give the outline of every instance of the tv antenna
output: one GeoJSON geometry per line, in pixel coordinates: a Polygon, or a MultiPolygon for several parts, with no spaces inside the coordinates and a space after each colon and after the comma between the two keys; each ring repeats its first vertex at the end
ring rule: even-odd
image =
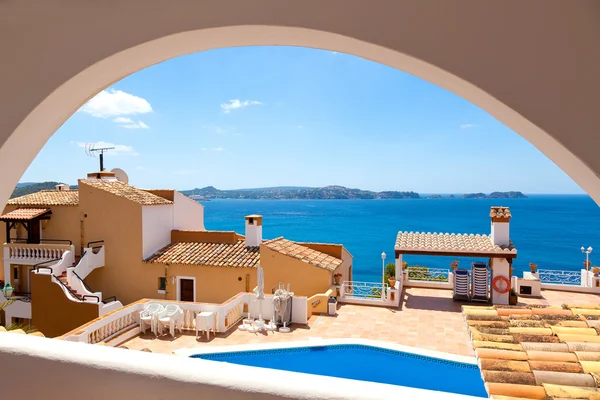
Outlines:
{"type": "Polygon", "coordinates": [[[87,155],[91,157],[95,157],[97,152],[99,154],[100,164],[100,172],[104,171],[104,167],[103,156],[106,151],[110,150],[115,149],[115,147],[111,147],[95,148],[96,144],[91,143],[93,144],[86,144],[85,147],[85,151],[87,155]]]}

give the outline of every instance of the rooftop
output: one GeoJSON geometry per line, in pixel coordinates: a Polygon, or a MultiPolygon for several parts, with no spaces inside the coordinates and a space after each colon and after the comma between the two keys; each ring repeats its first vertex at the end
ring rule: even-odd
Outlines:
{"type": "Polygon", "coordinates": [[[600,398],[600,348],[600,306],[597,297],[589,303],[542,306],[533,305],[512,307],[499,305],[484,307],[463,306],[463,311],[487,391],[491,395],[541,399],[552,398],[600,398]]]}
{"type": "Polygon", "coordinates": [[[10,199],[7,203],[8,205],[31,206],[75,206],[79,204],[79,194],[77,190],[43,190],[38,192],[10,199]]]}
{"type": "Polygon", "coordinates": [[[395,250],[403,254],[455,255],[460,256],[485,256],[511,258],[516,257],[517,251],[512,244],[505,246],[494,245],[488,235],[461,234],[413,232],[399,232],[396,239],[395,250]]]}
{"type": "Polygon", "coordinates": [[[490,217],[493,218],[505,218],[509,219],[513,216],[512,215],[509,208],[500,206],[501,207],[493,206],[495,207],[491,207],[490,213],[490,217]]]}
{"type": "Polygon", "coordinates": [[[46,208],[20,208],[9,212],[1,216],[0,217],[0,221],[15,221],[17,220],[22,221],[26,221],[31,220],[37,217],[39,217],[45,214],[50,213],[50,209],[46,208]]]}
{"type": "Polygon", "coordinates": [[[176,264],[206,266],[229,267],[257,267],[260,260],[259,247],[246,247],[244,239],[233,243],[184,242],[174,242],[161,249],[145,260],[145,262],[150,263],[176,264]]]}
{"type": "Polygon", "coordinates": [[[145,206],[174,204],[173,202],[164,198],[144,190],[132,186],[120,181],[110,181],[91,179],[80,179],[79,182],[81,190],[81,184],[90,186],[110,193],[145,206]]]}
{"type": "Polygon", "coordinates": [[[304,262],[327,270],[334,271],[338,266],[342,264],[342,260],[317,250],[312,249],[308,247],[288,240],[281,237],[263,242],[264,246],[274,251],[297,259],[304,262]]]}

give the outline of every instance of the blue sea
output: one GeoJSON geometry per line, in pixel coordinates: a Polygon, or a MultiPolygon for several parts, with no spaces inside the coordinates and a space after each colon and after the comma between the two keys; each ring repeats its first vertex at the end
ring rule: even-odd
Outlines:
{"type": "MultiPolygon", "coordinates": [[[[594,264],[597,250],[600,264],[600,208],[586,195],[533,195],[525,199],[462,199],[360,200],[215,200],[201,203],[205,206],[205,227],[211,230],[233,230],[244,234],[244,215],[263,214],[263,237],[267,239],[282,236],[295,241],[341,243],[353,254],[353,280],[379,281],[381,277],[381,252],[387,253],[387,261],[394,261],[394,243],[398,231],[407,231],[490,234],[489,206],[509,206],[513,216],[511,223],[511,237],[519,253],[513,265],[518,274],[528,269],[529,262],[537,263],[539,269],[578,270],[582,268],[585,255],[581,253],[581,246],[597,248],[589,257],[594,264]]],[[[410,265],[447,268],[454,257],[404,256],[410,265]]],[[[468,267],[475,259],[459,259],[461,266],[468,267]]]]}

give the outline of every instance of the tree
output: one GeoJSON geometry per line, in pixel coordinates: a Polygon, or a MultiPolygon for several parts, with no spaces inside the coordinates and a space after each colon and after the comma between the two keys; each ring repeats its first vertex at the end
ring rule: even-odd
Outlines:
{"type": "Polygon", "coordinates": [[[388,262],[385,267],[384,279],[386,282],[390,279],[395,279],[395,263],[393,262],[388,262]]]}

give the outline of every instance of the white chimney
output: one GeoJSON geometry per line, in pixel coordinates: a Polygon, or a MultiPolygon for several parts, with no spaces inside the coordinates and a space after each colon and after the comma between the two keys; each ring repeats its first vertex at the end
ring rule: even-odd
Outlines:
{"type": "Polygon", "coordinates": [[[70,190],[70,186],[66,184],[57,184],[55,187],[56,190],[59,191],[66,191],[70,190]]]}
{"type": "Polygon", "coordinates": [[[245,217],[245,237],[246,247],[258,247],[262,242],[262,216],[258,215],[250,215],[245,217]]]}
{"type": "Polygon", "coordinates": [[[493,244],[501,246],[508,246],[510,243],[510,220],[512,216],[509,207],[496,207],[491,207],[490,215],[491,219],[491,233],[490,237],[493,244]]]}

